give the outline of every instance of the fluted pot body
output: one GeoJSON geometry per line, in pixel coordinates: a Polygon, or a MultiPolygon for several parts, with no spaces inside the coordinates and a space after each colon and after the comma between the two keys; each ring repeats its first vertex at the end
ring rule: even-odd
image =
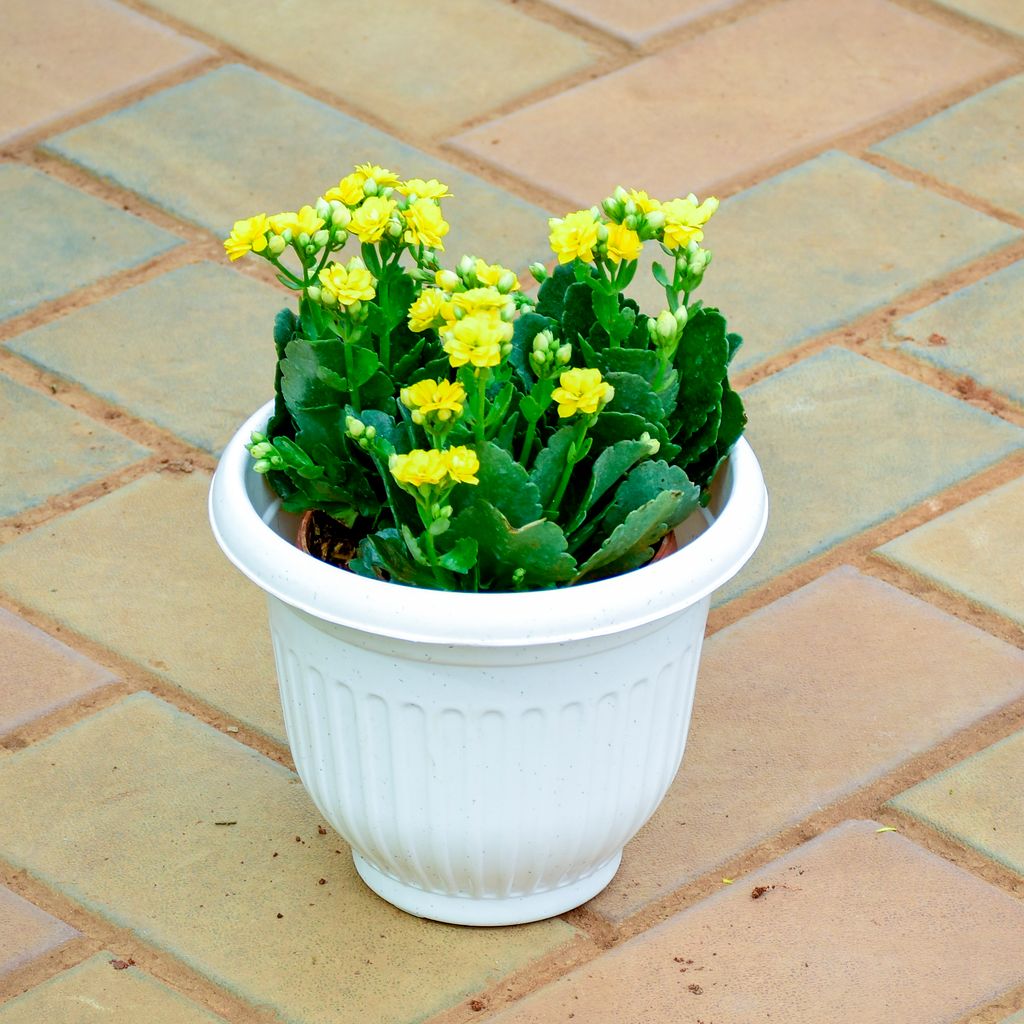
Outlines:
{"type": "Polygon", "coordinates": [[[710,594],[744,564],[763,534],[767,510],[763,481],[750,448],[741,440],[717,489],[712,514],[683,530],[697,536],[663,561],[617,578],[562,590],[522,594],[445,594],[355,577],[305,555],[292,545],[294,520],[278,512],[276,498],[250,467],[243,441],[271,415],[268,404],[243,426],[225,452],[211,488],[210,512],[215,535],[230,559],[268,593],[271,630],[288,739],[299,776],[319,810],[352,847],[356,868],[368,886],[393,904],[419,916],[470,925],[513,924],[554,916],[588,900],[607,885],[618,867],[623,847],[657,808],[678,769],[685,745],[710,594]]]}

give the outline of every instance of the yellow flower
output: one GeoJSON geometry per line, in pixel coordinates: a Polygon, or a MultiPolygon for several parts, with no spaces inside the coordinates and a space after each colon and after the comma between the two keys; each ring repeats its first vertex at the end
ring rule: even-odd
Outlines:
{"type": "Polygon", "coordinates": [[[386,230],[389,218],[396,208],[394,200],[374,196],[366,199],[353,215],[348,229],[363,243],[373,243],[379,241],[386,230]]]}
{"type": "Polygon", "coordinates": [[[630,261],[637,259],[642,249],[642,245],[638,233],[621,224],[612,223],[608,226],[607,252],[609,259],[617,263],[623,260],[630,261]]]}
{"type": "Polygon", "coordinates": [[[446,295],[437,289],[427,288],[420,295],[411,305],[409,309],[409,327],[414,332],[421,332],[439,324],[441,320],[449,319],[445,312],[449,309],[446,295]]]}
{"type": "Polygon", "coordinates": [[[321,270],[318,276],[321,284],[322,290],[341,306],[348,306],[357,301],[367,301],[375,296],[375,279],[356,257],[346,266],[333,262],[321,270]]]}
{"type": "Polygon", "coordinates": [[[433,249],[443,251],[442,237],[449,232],[449,224],[443,219],[438,203],[429,199],[417,199],[406,208],[403,212],[407,227],[404,237],[407,242],[414,245],[423,245],[433,249]]]}
{"type": "Polygon", "coordinates": [[[590,209],[567,214],[563,219],[553,218],[549,220],[551,247],[561,265],[578,258],[586,262],[593,260],[593,250],[597,243],[598,221],[590,209]]]}
{"type": "Polygon", "coordinates": [[[434,449],[429,450],[415,449],[406,454],[393,454],[389,460],[389,469],[396,482],[416,487],[442,484],[448,474],[448,459],[444,452],[434,449]]]}
{"type": "Polygon", "coordinates": [[[512,271],[507,268],[497,264],[491,265],[486,263],[481,259],[476,259],[474,268],[476,276],[482,285],[493,287],[497,287],[499,281],[505,274],[511,274],[513,283],[508,290],[518,290],[520,286],[518,278],[512,271]]]}
{"type": "Polygon", "coordinates": [[[506,323],[493,313],[483,312],[466,316],[443,329],[441,333],[444,348],[453,367],[459,367],[468,363],[477,368],[497,366],[500,362],[502,345],[511,340],[513,329],[511,324],[506,323]]]}
{"type": "Polygon", "coordinates": [[[304,233],[312,235],[324,225],[324,220],[317,215],[313,207],[306,205],[297,212],[285,212],[269,217],[270,229],[276,234],[282,234],[287,230],[291,230],[294,237],[304,233]]]}
{"type": "Polygon", "coordinates": [[[467,446],[453,446],[445,451],[449,477],[455,483],[479,484],[476,474],[479,469],[479,460],[475,451],[467,446]]]}
{"type": "Polygon", "coordinates": [[[364,184],[366,180],[372,179],[379,187],[396,186],[400,183],[398,175],[378,165],[367,163],[358,165],[354,168],[354,175],[361,175],[360,185],[364,184]]]}
{"type": "Polygon", "coordinates": [[[341,179],[336,187],[330,189],[324,194],[324,199],[328,201],[339,201],[350,208],[359,204],[364,198],[363,185],[366,179],[362,174],[353,173],[341,179]]]}
{"type": "Polygon", "coordinates": [[[257,253],[261,252],[267,247],[267,240],[266,235],[269,229],[268,219],[265,214],[260,214],[244,220],[236,221],[229,236],[224,241],[224,248],[231,261],[237,260],[251,250],[257,253]]]}
{"type": "Polygon", "coordinates": [[[560,386],[553,391],[552,399],[558,403],[558,415],[562,418],[567,418],[579,412],[594,414],[614,396],[614,388],[603,380],[599,370],[586,368],[573,368],[562,373],[559,380],[560,386]]]}
{"type": "Polygon", "coordinates": [[[684,248],[691,241],[700,242],[704,236],[702,228],[716,211],[719,205],[718,198],[710,197],[699,205],[695,195],[691,194],[684,199],[674,199],[661,205],[661,211],[665,216],[665,223],[663,241],[668,249],[684,248]]]}
{"type": "Polygon", "coordinates": [[[394,187],[400,194],[408,196],[414,195],[421,199],[439,199],[451,196],[448,186],[433,178],[426,180],[415,178],[398,184],[394,187]]]}
{"type": "Polygon", "coordinates": [[[627,194],[633,201],[640,212],[645,214],[661,208],[662,204],[656,199],[650,197],[646,191],[630,189],[627,194]]]}
{"type": "Polygon", "coordinates": [[[463,386],[459,382],[453,383],[443,380],[433,380],[427,379],[402,389],[400,395],[402,403],[413,412],[413,421],[419,423],[426,414],[435,413],[438,420],[444,422],[461,415],[466,396],[463,386]]]}
{"type": "Polygon", "coordinates": [[[446,319],[455,320],[455,309],[461,309],[467,315],[486,313],[499,314],[511,301],[508,296],[501,293],[491,287],[483,287],[456,292],[451,296],[450,311],[445,313],[446,319]]]}

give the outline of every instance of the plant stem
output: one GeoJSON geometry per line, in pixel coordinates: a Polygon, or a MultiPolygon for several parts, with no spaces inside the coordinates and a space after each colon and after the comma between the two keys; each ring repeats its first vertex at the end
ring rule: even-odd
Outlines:
{"type": "Polygon", "coordinates": [[[485,411],[486,387],[490,372],[488,367],[477,368],[477,405],[475,419],[475,433],[477,442],[482,445],[486,441],[485,430],[485,411]]]}
{"type": "Polygon", "coordinates": [[[527,463],[536,435],[536,427],[537,421],[529,421],[519,461],[524,468],[527,468],[527,463]]]}
{"type": "Polygon", "coordinates": [[[579,450],[591,421],[591,417],[582,417],[577,425],[576,435],[570,447],[560,481],[552,500],[545,512],[545,516],[549,521],[554,521],[567,488],[575,463],[573,459],[573,453],[579,450]]]}
{"type": "Polygon", "coordinates": [[[352,383],[352,378],[354,369],[352,361],[351,351],[350,347],[351,343],[346,333],[342,338],[346,375],[349,382],[349,388],[352,399],[352,404],[357,413],[361,411],[360,399],[358,386],[352,383]]]}
{"type": "Polygon", "coordinates": [[[427,522],[427,528],[424,534],[428,557],[430,561],[432,570],[435,580],[441,589],[450,589],[446,580],[438,563],[438,558],[434,541],[433,536],[430,531],[430,527],[429,516],[426,516],[427,522]]]}

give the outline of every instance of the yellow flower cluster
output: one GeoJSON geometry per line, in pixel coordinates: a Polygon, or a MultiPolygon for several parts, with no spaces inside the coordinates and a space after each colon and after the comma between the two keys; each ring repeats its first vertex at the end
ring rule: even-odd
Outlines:
{"type": "Polygon", "coordinates": [[[306,205],[297,212],[285,212],[269,217],[270,230],[275,234],[281,235],[290,230],[294,238],[303,233],[311,235],[320,229],[325,223],[324,219],[318,216],[313,207],[306,205]]]}
{"type": "MultiPolygon", "coordinates": [[[[453,368],[469,364],[476,368],[494,367],[500,364],[504,346],[511,342],[514,326],[509,322],[514,311],[514,301],[491,285],[448,293],[440,287],[424,289],[410,307],[409,322],[411,331],[421,332],[438,326],[443,346],[453,368]]],[[[461,284],[460,279],[450,271],[438,271],[436,277],[439,284],[461,284]]],[[[509,273],[505,268],[494,266],[501,274],[509,273]]]]}
{"type": "Polygon", "coordinates": [[[644,239],[657,239],[669,250],[678,250],[703,239],[703,228],[718,208],[719,202],[714,196],[700,202],[694,194],[662,203],[642,190],[618,188],[613,196],[605,200],[604,209],[609,219],[603,220],[598,208],[573,212],[562,218],[549,219],[551,248],[560,263],[569,263],[576,259],[590,263],[598,255],[614,263],[636,260],[641,253],[644,239]]]}
{"type": "Polygon", "coordinates": [[[406,454],[395,454],[390,457],[389,470],[396,481],[400,484],[415,488],[426,486],[431,487],[460,483],[479,484],[476,474],[479,469],[479,461],[475,451],[465,446],[454,446],[447,449],[416,449],[406,454]]]}
{"type": "Polygon", "coordinates": [[[346,266],[333,261],[320,271],[319,276],[323,301],[328,305],[350,306],[357,302],[367,301],[375,297],[375,280],[358,257],[353,257],[346,266]]]}
{"type": "Polygon", "coordinates": [[[614,388],[604,380],[599,369],[575,368],[563,372],[559,379],[560,386],[552,392],[552,399],[558,403],[558,415],[562,418],[567,418],[580,412],[591,415],[596,413],[614,397],[614,388]]]}
{"type": "Polygon", "coordinates": [[[413,178],[403,182],[395,173],[378,165],[362,164],[323,195],[326,202],[340,202],[353,211],[349,229],[364,244],[378,243],[386,232],[412,245],[420,245],[443,251],[443,239],[449,230],[449,225],[443,218],[438,200],[451,195],[446,185],[436,179],[413,178]],[[401,204],[390,197],[393,192],[402,198],[401,204]]]}
{"type": "Polygon", "coordinates": [[[461,416],[466,398],[466,393],[461,383],[452,383],[445,380],[426,379],[400,390],[401,403],[411,410],[413,421],[418,424],[422,423],[424,418],[432,414],[442,423],[461,416]]]}

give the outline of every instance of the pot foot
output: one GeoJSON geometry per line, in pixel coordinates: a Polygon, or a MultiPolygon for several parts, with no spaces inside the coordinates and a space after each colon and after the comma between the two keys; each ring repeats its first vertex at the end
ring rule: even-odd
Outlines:
{"type": "Polygon", "coordinates": [[[523,924],[553,917],[579,906],[595,896],[609,884],[618,869],[622,855],[621,851],[583,879],[544,892],[503,898],[461,896],[430,892],[402,882],[378,870],[353,850],[353,859],[357,872],[370,889],[389,903],[415,916],[446,923],[481,927],[523,924]]]}

